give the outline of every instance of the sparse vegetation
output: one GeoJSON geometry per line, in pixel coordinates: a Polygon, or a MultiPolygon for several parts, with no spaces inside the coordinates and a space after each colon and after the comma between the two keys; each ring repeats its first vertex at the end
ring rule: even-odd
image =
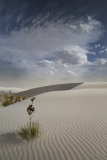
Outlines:
{"type": "Polygon", "coordinates": [[[30,127],[28,122],[27,125],[25,125],[19,128],[19,130],[17,132],[19,136],[20,136],[22,140],[26,141],[26,142],[35,138],[41,135],[40,127],[39,126],[39,122],[31,122],[31,126],[30,127]]]}
{"type": "Polygon", "coordinates": [[[28,141],[33,139],[41,135],[41,130],[40,129],[39,122],[32,122],[32,116],[33,118],[32,114],[34,113],[35,109],[33,106],[33,102],[35,99],[35,97],[31,99],[32,103],[27,107],[27,112],[29,116],[29,123],[26,124],[28,125],[21,126],[17,132],[18,134],[21,138],[22,139],[25,141],[28,141]]]}
{"type": "Polygon", "coordinates": [[[19,102],[26,99],[28,97],[22,96],[17,96],[13,94],[12,95],[10,90],[9,93],[10,94],[1,94],[0,97],[0,101],[1,105],[5,107],[12,104],[19,102]]]}

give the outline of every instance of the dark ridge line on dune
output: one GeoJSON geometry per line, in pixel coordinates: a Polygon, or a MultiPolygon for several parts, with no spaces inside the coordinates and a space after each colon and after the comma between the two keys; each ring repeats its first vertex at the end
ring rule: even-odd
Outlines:
{"type": "Polygon", "coordinates": [[[13,95],[27,96],[31,97],[34,96],[44,93],[54,91],[58,91],[69,90],[78,86],[79,85],[83,84],[83,82],[81,83],[75,83],[61,84],[47,86],[36,88],[31,89],[24,91],[16,93],[13,95]]]}

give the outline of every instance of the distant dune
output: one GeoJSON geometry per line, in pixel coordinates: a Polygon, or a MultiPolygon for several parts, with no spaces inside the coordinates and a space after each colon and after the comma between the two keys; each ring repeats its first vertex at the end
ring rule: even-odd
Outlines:
{"type": "Polygon", "coordinates": [[[15,132],[18,126],[25,124],[29,121],[26,109],[30,102],[30,98],[21,102],[15,104],[4,108],[0,108],[0,159],[3,160],[39,160],[107,160],[107,82],[92,83],[70,84],[65,84],[50,86],[43,87],[36,89],[31,89],[21,93],[25,93],[29,95],[36,95],[36,100],[34,101],[35,113],[33,118],[35,121],[39,120],[40,125],[43,130],[43,135],[33,141],[26,143],[24,143],[16,137],[15,132]]]}
{"type": "Polygon", "coordinates": [[[10,90],[13,94],[14,93],[21,92],[26,90],[28,89],[15,88],[10,88],[12,87],[8,88],[4,87],[0,87],[0,94],[4,94],[9,93],[10,90]]]}
{"type": "Polygon", "coordinates": [[[31,89],[24,91],[16,93],[16,95],[29,96],[33,96],[48,92],[56,91],[60,91],[69,90],[74,88],[77,87],[77,86],[83,84],[81,83],[69,83],[67,84],[59,84],[47,86],[36,88],[31,89]]]}
{"type": "Polygon", "coordinates": [[[84,82],[86,83],[82,83],[82,84],[75,87],[74,89],[107,89],[107,82],[84,82]]]}

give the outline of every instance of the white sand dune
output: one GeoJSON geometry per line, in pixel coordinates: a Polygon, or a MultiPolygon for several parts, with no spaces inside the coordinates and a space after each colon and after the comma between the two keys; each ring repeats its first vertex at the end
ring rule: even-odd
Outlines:
{"type": "Polygon", "coordinates": [[[42,94],[36,96],[36,100],[34,101],[35,111],[34,115],[33,120],[39,120],[40,125],[43,129],[44,134],[33,141],[27,143],[23,143],[15,136],[15,132],[17,127],[28,122],[28,116],[26,110],[27,107],[30,103],[30,98],[18,103],[4,108],[0,108],[0,160],[107,160],[107,83],[85,83],[69,90],[49,92],[42,94]]]}
{"type": "Polygon", "coordinates": [[[63,90],[61,91],[73,89],[74,88],[82,84],[83,83],[69,83],[67,84],[59,84],[55,85],[47,86],[36,88],[31,89],[16,93],[16,95],[29,96],[29,97],[37,95],[44,93],[55,91],[59,91],[63,90]]]}
{"type": "Polygon", "coordinates": [[[10,93],[10,91],[13,93],[21,92],[27,90],[27,89],[16,88],[8,87],[9,88],[4,87],[0,87],[0,94],[10,93]]]}
{"type": "Polygon", "coordinates": [[[107,89],[107,82],[84,82],[86,83],[82,83],[82,84],[77,86],[74,88],[72,89],[107,89]]]}

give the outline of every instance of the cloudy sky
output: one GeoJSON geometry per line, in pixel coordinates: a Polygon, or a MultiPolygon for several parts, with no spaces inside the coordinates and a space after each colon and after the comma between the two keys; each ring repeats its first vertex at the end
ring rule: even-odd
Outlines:
{"type": "Polygon", "coordinates": [[[107,81],[107,16],[107,0],[41,0],[0,0],[0,87],[9,87],[30,88],[47,85],[59,83],[84,82],[92,82],[107,81]]]}

